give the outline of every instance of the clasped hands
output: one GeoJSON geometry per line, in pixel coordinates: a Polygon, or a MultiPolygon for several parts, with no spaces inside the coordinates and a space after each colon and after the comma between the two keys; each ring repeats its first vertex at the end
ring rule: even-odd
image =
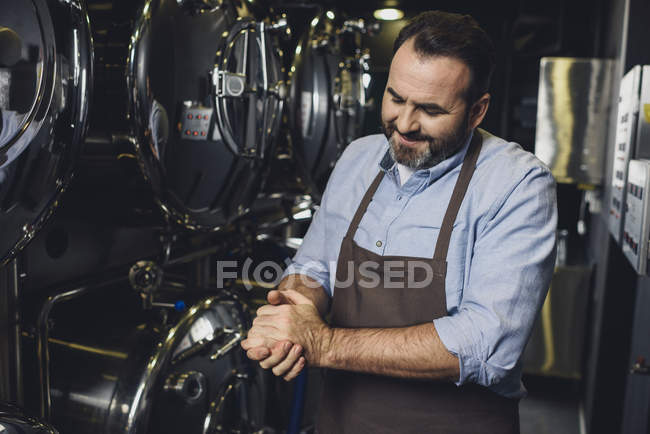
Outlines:
{"type": "Polygon", "coordinates": [[[261,367],[265,369],[271,369],[276,376],[281,376],[287,381],[294,379],[307,364],[314,367],[321,366],[328,345],[331,338],[331,330],[323,320],[312,300],[295,290],[288,289],[283,291],[275,290],[269,292],[267,298],[269,304],[258,309],[256,317],[246,339],[241,344],[243,349],[247,351],[247,356],[254,361],[259,361],[261,367]]]}

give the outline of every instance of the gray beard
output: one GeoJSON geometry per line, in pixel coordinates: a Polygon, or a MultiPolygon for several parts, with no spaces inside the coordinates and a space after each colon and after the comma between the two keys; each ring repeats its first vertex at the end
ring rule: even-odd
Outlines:
{"type": "Polygon", "coordinates": [[[470,132],[466,132],[463,134],[457,134],[442,143],[438,140],[435,146],[437,153],[432,151],[433,146],[430,142],[424,152],[410,157],[405,156],[403,151],[399,152],[402,146],[399,141],[393,137],[388,138],[389,144],[389,153],[392,159],[398,163],[416,170],[431,168],[450,157],[459,151],[466,142],[470,132]]]}
{"type": "Polygon", "coordinates": [[[469,125],[469,108],[459,127],[451,134],[443,138],[435,138],[428,136],[420,136],[426,139],[428,146],[422,153],[418,154],[412,149],[406,147],[400,144],[399,139],[394,139],[394,132],[397,130],[393,124],[386,125],[382,125],[384,132],[389,142],[389,152],[392,159],[398,163],[416,170],[431,168],[450,157],[460,150],[467,141],[470,134],[469,125]]]}

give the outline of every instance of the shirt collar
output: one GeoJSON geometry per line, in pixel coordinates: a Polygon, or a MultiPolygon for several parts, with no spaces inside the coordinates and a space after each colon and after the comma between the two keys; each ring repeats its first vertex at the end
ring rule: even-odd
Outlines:
{"type": "MultiPolygon", "coordinates": [[[[472,130],[466,142],[460,150],[448,158],[430,168],[417,170],[413,175],[421,178],[426,177],[428,178],[428,185],[434,182],[442,176],[461,164],[469,147],[469,145],[476,130],[472,130]]],[[[389,174],[396,175],[397,166],[396,163],[391,156],[389,150],[387,149],[379,164],[380,170],[382,170],[389,174]]]]}

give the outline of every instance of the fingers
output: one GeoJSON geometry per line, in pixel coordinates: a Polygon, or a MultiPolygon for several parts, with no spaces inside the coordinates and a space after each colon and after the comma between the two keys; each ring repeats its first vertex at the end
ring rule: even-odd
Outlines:
{"type": "Polygon", "coordinates": [[[251,360],[258,361],[266,359],[271,353],[269,349],[265,347],[256,347],[252,348],[247,351],[247,355],[251,360]]]}
{"type": "Polygon", "coordinates": [[[294,305],[303,304],[314,305],[313,301],[309,298],[297,291],[293,290],[285,290],[282,295],[289,303],[294,305]]]}
{"type": "Polygon", "coordinates": [[[253,326],[251,329],[255,327],[264,326],[273,326],[277,320],[277,315],[259,315],[254,318],[252,325],[253,326]]]}
{"type": "Polygon", "coordinates": [[[241,345],[244,350],[248,350],[257,347],[264,347],[269,348],[273,346],[278,340],[270,339],[263,336],[253,336],[249,335],[246,339],[241,342],[241,345]]]}
{"type": "Polygon", "coordinates": [[[271,349],[271,354],[266,358],[260,362],[260,366],[264,369],[272,368],[285,359],[290,350],[292,346],[291,342],[287,341],[282,341],[275,343],[271,349]]]}
{"type": "Polygon", "coordinates": [[[286,375],[295,364],[299,358],[302,352],[302,348],[299,344],[294,344],[284,359],[280,361],[273,367],[272,372],[277,376],[282,376],[286,375]]]}
{"type": "Polygon", "coordinates": [[[282,303],[283,299],[282,295],[281,295],[280,291],[276,290],[271,290],[267,295],[267,301],[272,305],[277,305],[282,303]]]}
{"type": "Polygon", "coordinates": [[[305,366],[306,362],[304,357],[300,357],[298,360],[287,374],[283,377],[285,381],[290,381],[297,377],[305,366]]]}
{"type": "Polygon", "coordinates": [[[267,314],[271,314],[275,308],[275,306],[269,305],[265,305],[257,309],[256,314],[256,316],[259,316],[267,314]]]}
{"type": "Polygon", "coordinates": [[[265,305],[257,309],[256,316],[271,315],[276,314],[284,309],[286,309],[287,308],[281,305],[276,306],[272,305],[265,305]]]}
{"type": "Polygon", "coordinates": [[[271,290],[267,295],[267,300],[270,305],[293,304],[306,304],[313,305],[314,303],[310,298],[295,290],[289,289],[280,291],[278,290],[271,290]]]}

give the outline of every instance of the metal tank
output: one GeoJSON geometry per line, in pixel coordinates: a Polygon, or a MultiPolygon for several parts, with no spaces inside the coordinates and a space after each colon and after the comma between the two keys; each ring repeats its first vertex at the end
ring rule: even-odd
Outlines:
{"type": "Polygon", "coordinates": [[[16,406],[4,403],[0,403],[0,431],[4,434],[58,434],[58,431],[53,428],[52,426],[24,413],[23,410],[16,406]]]}
{"type": "Polygon", "coordinates": [[[0,228],[0,265],[5,264],[29,241],[51,213],[71,177],[71,169],[78,154],[85,131],[93,75],[92,64],[92,44],[84,0],[63,1],[47,0],[3,0],[0,18],[0,228]]]}
{"type": "Polygon", "coordinates": [[[42,306],[36,335],[25,337],[25,348],[38,348],[40,355],[38,364],[45,393],[43,404],[52,424],[64,433],[161,433],[165,432],[200,433],[263,432],[265,419],[268,373],[247,359],[240,343],[250,325],[250,316],[235,295],[223,289],[220,294],[202,299],[182,311],[164,308],[143,309],[132,289],[116,280],[97,287],[81,287],[57,293],[42,306]]]}
{"type": "Polygon", "coordinates": [[[318,198],[323,192],[332,169],[346,146],[362,134],[365,114],[370,105],[369,96],[370,75],[369,52],[361,46],[361,35],[368,33],[373,34],[378,30],[379,24],[347,19],[340,11],[323,11],[313,17],[307,30],[297,45],[290,75],[290,108],[289,119],[291,127],[293,144],[297,156],[311,182],[314,197],[318,198]]]}
{"type": "Polygon", "coordinates": [[[145,177],[151,185],[159,205],[176,222],[190,229],[217,230],[247,212],[258,191],[265,170],[272,155],[286,91],[285,78],[277,37],[286,31],[286,20],[270,21],[268,5],[253,1],[225,0],[148,0],[145,5],[133,31],[127,62],[127,75],[130,104],[130,120],[133,126],[137,157],[145,177]]]}

